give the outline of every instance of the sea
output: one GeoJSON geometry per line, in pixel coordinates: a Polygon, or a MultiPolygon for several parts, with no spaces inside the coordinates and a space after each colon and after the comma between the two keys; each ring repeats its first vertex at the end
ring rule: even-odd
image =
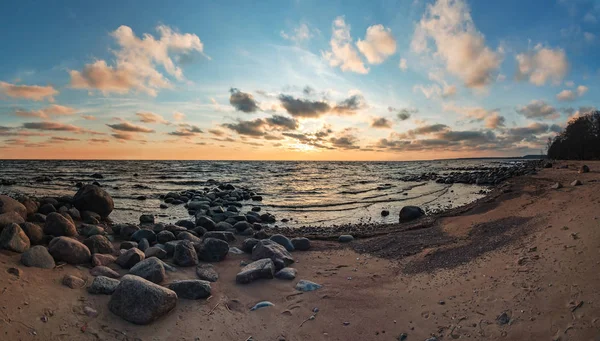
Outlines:
{"type": "Polygon", "coordinates": [[[399,211],[403,206],[414,205],[422,207],[427,213],[437,212],[465,205],[484,196],[490,187],[467,184],[446,184],[433,181],[405,181],[409,178],[432,172],[442,175],[454,172],[468,172],[483,168],[514,166],[526,161],[520,160],[508,160],[472,159],[466,160],[452,160],[388,162],[273,161],[113,161],[97,160],[93,161],[53,160],[0,160],[0,183],[6,183],[0,187],[1,194],[14,194],[19,193],[37,197],[53,197],[76,194],[78,182],[87,183],[97,181],[114,198],[115,208],[110,217],[115,223],[136,223],[141,214],[155,214],[158,222],[170,223],[191,218],[183,205],[170,206],[166,209],[158,208],[162,202],[160,196],[167,193],[193,189],[200,190],[206,188],[208,179],[250,189],[264,198],[261,202],[243,201],[242,213],[260,205],[262,212],[271,212],[279,221],[274,225],[290,227],[317,226],[331,226],[361,223],[398,223],[399,211]],[[96,173],[101,174],[103,179],[96,179],[91,176],[96,173]],[[391,214],[384,216],[380,213],[386,209],[391,214]],[[138,196],[145,196],[148,200],[138,200],[138,196]]]}

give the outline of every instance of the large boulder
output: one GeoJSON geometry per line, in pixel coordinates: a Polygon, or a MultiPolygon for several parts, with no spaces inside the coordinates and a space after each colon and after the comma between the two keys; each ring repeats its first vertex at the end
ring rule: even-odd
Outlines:
{"type": "Polygon", "coordinates": [[[87,246],[76,240],[65,236],[52,239],[49,245],[48,250],[56,261],[63,261],[70,264],[80,264],[89,263],[91,259],[91,253],[87,246]]]}
{"type": "Polygon", "coordinates": [[[279,270],[290,265],[295,262],[291,255],[284,247],[277,243],[271,240],[262,240],[256,244],[252,251],[252,259],[254,261],[267,258],[272,260],[275,265],[276,270],[279,270]]]}
{"type": "Polygon", "coordinates": [[[291,252],[295,250],[295,248],[290,239],[280,234],[275,234],[270,237],[270,241],[271,240],[283,246],[287,251],[291,252]]]}
{"type": "Polygon", "coordinates": [[[304,251],[306,251],[310,249],[311,244],[309,239],[304,237],[299,237],[291,239],[291,243],[293,244],[295,250],[304,251]]]}
{"type": "Polygon", "coordinates": [[[176,238],[174,234],[172,232],[164,230],[164,231],[159,232],[156,236],[157,240],[158,243],[163,244],[167,243],[167,242],[175,240],[176,238]]]}
{"type": "Polygon", "coordinates": [[[249,238],[244,240],[241,246],[241,248],[244,252],[248,253],[252,253],[253,248],[258,244],[259,240],[254,238],[249,238]]]}
{"type": "Polygon", "coordinates": [[[44,235],[42,227],[36,224],[28,222],[24,222],[20,224],[20,226],[26,234],[28,237],[32,245],[40,244],[44,242],[44,235]]]}
{"type": "Polygon", "coordinates": [[[132,240],[139,243],[142,239],[147,239],[148,243],[152,243],[156,241],[156,235],[154,231],[147,229],[140,229],[132,234],[131,236],[131,240],[132,240]]]}
{"type": "Polygon", "coordinates": [[[211,287],[210,282],[202,280],[179,280],[173,282],[168,285],[168,288],[172,290],[176,293],[179,298],[194,300],[210,297],[211,293],[211,287]]]}
{"type": "Polygon", "coordinates": [[[108,193],[98,186],[88,184],[79,189],[73,198],[73,205],[81,211],[91,211],[97,213],[102,217],[106,217],[114,210],[114,203],[112,198],[108,193]]]}
{"type": "Polygon", "coordinates": [[[420,207],[414,206],[404,206],[401,210],[399,216],[399,220],[401,223],[411,221],[419,218],[425,215],[425,213],[420,207]]]}
{"type": "Polygon", "coordinates": [[[24,222],[25,221],[21,215],[19,213],[10,211],[12,212],[8,212],[0,214],[0,231],[5,227],[11,224],[20,224],[24,222]]]}
{"type": "Polygon", "coordinates": [[[116,315],[132,323],[143,325],[150,323],[165,315],[175,308],[178,299],[177,294],[173,291],[153,283],[140,277],[131,275],[125,275],[110,298],[109,305],[109,310],[116,315]]]}
{"type": "Polygon", "coordinates": [[[0,234],[0,249],[4,249],[9,250],[15,252],[22,253],[29,249],[30,245],[30,241],[25,233],[18,224],[13,223],[5,227],[0,234]]]}
{"type": "Polygon", "coordinates": [[[275,266],[272,260],[267,258],[258,260],[247,265],[236,275],[236,282],[240,284],[246,284],[258,279],[273,279],[275,271],[275,266]]]}
{"type": "Polygon", "coordinates": [[[188,240],[184,240],[175,246],[173,257],[173,262],[178,265],[186,267],[189,266],[194,266],[198,264],[198,256],[193,243],[188,240]]]}
{"type": "Polygon", "coordinates": [[[114,293],[120,282],[116,279],[103,276],[98,276],[94,278],[94,279],[90,287],[88,287],[88,292],[91,294],[99,294],[110,295],[114,293]]]}
{"type": "Polygon", "coordinates": [[[55,262],[53,258],[48,251],[46,247],[39,245],[32,247],[21,255],[21,263],[26,266],[30,267],[34,267],[47,269],[51,269],[55,267],[55,262]]]}
{"type": "Polygon", "coordinates": [[[89,249],[92,254],[98,253],[105,254],[112,254],[114,251],[113,245],[108,238],[102,235],[94,235],[82,241],[89,249]]]}
{"type": "Polygon", "coordinates": [[[128,269],[132,267],[136,264],[145,259],[145,254],[139,249],[134,247],[124,252],[117,258],[116,263],[124,269],[128,269]]]}
{"type": "Polygon", "coordinates": [[[103,276],[111,278],[117,278],[122,277],[116,271],[106,266],[95,266],[94,268],[90,269],[90,274],[93,276],[103,276]]]}
{"type": "Polygon", "coordinates": [[[11,212],[15,212],[20,215],[23,219],[27,219],[27,208],[22,204],[16,200],[12,198],[5,195],[0,195],[0,214],[11,212]]]}
{"type": "Polygon", "coordinates": [[[197,216],[195,221],[196,225],[196,226],[200,226],[204,228],[209,231],[215,230],[216,228],[216,224],[213,220],[208,217],[204,216],[197,216]]]}
{"type": "Polygon", "coordinates": [[[151,257],[143,260],[136,264],[130,269],[129,274],[138,276],[155,283],[159,284],[166,279],[166,274],[164,266],[162,261],[155,257],[151,257]]]}
{"type": "Polygon", "coordinates": [[[218,239],[212,238],[206,238],[201,244],[197,244],[196,247],[197,254],[199,259],[203,261],[210,262],[218,262],[223,260],[226,256],[229,251],[229,245],[226,241],[218,239]]]}
{"type": "Polygon", "coordinates": [[[70,220],[59,213],[53,212],[46,216],[46,221],[44,227],[44,233],[48,235],[57,236],[63,236],[72,237],[77,235],[77,231],[75,226],[70,220]]]}
{"type": "Polygon", "coordinates": [[[177,235],[177,239],[180,240],[187,240],[193,243],[199,243],[201,242],[201,238],[198,237],[189,232],[185,231],[183,232],[179,232],[177,235]]]}

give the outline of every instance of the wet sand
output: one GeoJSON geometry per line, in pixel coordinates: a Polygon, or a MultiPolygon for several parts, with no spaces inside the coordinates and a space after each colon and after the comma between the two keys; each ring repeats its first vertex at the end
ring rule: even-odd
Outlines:
{"type": "MultiPolygon", "coordinates": [[[[235,278],[242,260],[248,260],[248,255],[229,255],[225,261],[214,264],[221,278],[212,285],[214,295],[208,300],[189,301],[180,299],[174,311],[149,326],[135,326],[112,314],[108,309],[109,296],[90,296],[84,288],[71,289],[60,284],[64,274],[75,274],[92,279],[87,267],[67,265],[49,270],[23,267],[19,262],[20,255],[4,251],[0,255],[0,340],[249,340],[385,340],[396,340],[405,332],[410,340],[424,340],[434,335],[441,340],[464,339],[487,340],[600,340],[600,218],[600,162],[586,162],[592,171],[586,174],[577,174],[579,162],[564,162],[570,169],[544,169],[536,175],[513,178],[487,198],[464,208],[409,224],[388,226],[371,232],[349,244],[339,244],[322,234],[310,251],[293,253],[298,274],[295,281],[259,280],[247,285],[236,285],[235,278]],[[293,289],[298,279],[307,279],[323,285],[320,290],[301,294],[293,289]],[[249,308],[264,299],[276,305],[251,312],[249,308]],[[97,317],[86,316],[82,311],[86,305],[99,312],[97,317]],[[496,318],[505,311],[511,321],[500,326],[496,318]],[[6,272],[11,266],[21,269],[20,277],[6,272]],[[554,182],[561,182],[564,187],[557,190],[549,189],[554,182]],[[576,178],[584,184],[576,187],[568,185],[576,178]],[[318,308],[315,319],[301,323],[313,315],[313,308],[318,308]]],[[[177,273],[169,273],[169,280],[195,278],[195,268],[180,269],[177,273]]]]}

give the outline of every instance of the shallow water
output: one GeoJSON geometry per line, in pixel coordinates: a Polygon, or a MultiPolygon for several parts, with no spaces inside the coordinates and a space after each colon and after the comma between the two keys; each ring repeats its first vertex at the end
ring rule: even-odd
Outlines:
{"type": "Polygon", "coordinates": [[[521,162],[506,160],[451,160],[408,162],[316,162],[294,161],[163,161],[31,161],[0,160],[0,179],[17,181],[13,186],[0,186],[0,193],[20,192],[39,197],[48,196],[73,195],[76,191],[75,183],[97,181],[114,197],[116,210],[110,216],[116,222],[135,222],[142,213],[162,214],[156,221],[170,222],[189,217],[187,211],[182,205],[161,209],[159,195],[172,191],[205,188],[208,179],[232,184],[237,187],[247,187],[264,197],[262,202],[245,201],[243,211],[247,211],[252,206],[262,206],[262,210],[273,213],[278,219],[291,219],[288,223],[277,222],[279,226],[332,225],[365,222],[391,223],[397,221],[401,207],[407,205],[418,205],[429,211],[434,211],[462,206],[481,197],[482,186],[458,184],[438,184],[433,181],[419,182],[408,182],[400,180],[405,176],[433,172],[440,174],[458,170],[481,167],[500,167],[521,162]],[[382,217],[380,213],[384,208],[390,211],[389,217],[382,217]],[[95,173],[103,174],[104,179],[95,179],[90,176],[95,173]],[[134,199],[142,194],[149,199],[142,201],[134,199]],[[40,182],[35,179],[48,176],[50,180],[40,182]]]}

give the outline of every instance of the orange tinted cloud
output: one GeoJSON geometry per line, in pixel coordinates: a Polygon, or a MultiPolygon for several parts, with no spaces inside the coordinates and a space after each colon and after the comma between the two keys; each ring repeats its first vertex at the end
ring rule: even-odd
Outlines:
{"type": "Polygon", "coordinates": [[[44,119],[48,119],[51,116],[72,115],[75,114],[76,110],[70,107],[58,105],[51,105],[51,106],[38,110],[27,111],[21,110],[16,110],[15,115],[22,117],[36,117],[44,119]]]}
{"type": "Polygon", "coordinates": [[[54,96],[60,93],[55,88],[51,86],[25,85],[18,85],[12,84],[5,82],[0,81],[0,92],[10,97],[15,98],[24,99],[28,99],[36,101],[41,101],[45,99],[49,100],[50,102],[54,102],[54,96]]]}

